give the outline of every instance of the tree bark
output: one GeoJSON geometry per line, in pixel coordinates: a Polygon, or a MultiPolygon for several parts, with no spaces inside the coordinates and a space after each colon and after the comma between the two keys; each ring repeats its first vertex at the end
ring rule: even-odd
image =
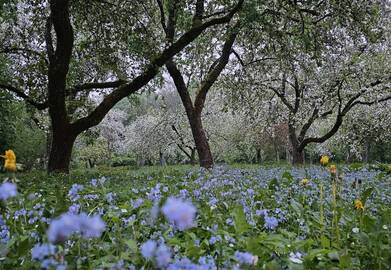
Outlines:
{"type": "Polygon", "coordinates": [[[68,130],[65,129],[53,131],[53,134],[48,166],[48,172],[50,173],[54,172],[61,173],[69,173],[69,170],[72,152],[73,146],[76,138],[76,134],[74,134],[68,130]]]}
{"type": "Polygon", "coordinates": [[[159,158],[160,166],[164,166],[166,165],[165,156],[164,158],[164,154],[161,150],[159,153],[159,158]]]}
{"type": "Polygon", "coordinates": [[[293,147],[292,150],[292,165],[303,165],[304,163],[304,151],[293,147]]]}
{"type": "Polygon", "coordinates": [[[288,127],[289,135],[289,139],[291,144],[292,164],[293,165],[303,165],[304,163],[304,148],[302,143],[298,140],[295,127],[293,125],[289,124],[288,127]]]}
{"type": "Polygon", "coordinates": [[[256,151],[256,162],[257,164],[261,164],[262,162],[262,160],[261,149],[257,148],[256,151]]]}
{"type": "Polygon", "coordinates": [[[196,148],[192,148],[191,151],[190,163],[191,165],[195,165],[195,158],[196,148]]]}
{"type": "Polygon", "coordinates": [[[194,113],[189,117],[189,121],[191,128],[191,129],[199,159],[199,162],[200,166],[208,169],[213,167],[214,163],[213,159],[208,140],[206,136],[206,134],[202,125],[201,114],[194,114],[194,113]]]}

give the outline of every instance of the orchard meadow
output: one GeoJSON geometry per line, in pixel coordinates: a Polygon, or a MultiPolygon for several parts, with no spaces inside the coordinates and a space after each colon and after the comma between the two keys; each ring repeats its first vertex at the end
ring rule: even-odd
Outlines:
{"type": "Polygon", "coordinates": [[[251,270],[287,270],[316,269],[391,270],[391,0],[354,1],[348,0],[25,0],[0,0],[0,270],[74,270],[251,270]]]}
{"type": "Polygon", "coordinates": [[[329,165],[323,161],[323,165],[299,168],[269,167],[237,168],[226,166],[216,166],[212,171],[178,166],[140,171],[115,170],[102,175],[94,171],[77,175],[50,177],[40,174],[13,174],[0,187],[0,196],[2,205],[1,232],[1,265],[3,269],[239,269],[388,269],[391,262],[391,171],[389,167],[341,166],[329,165]]]}

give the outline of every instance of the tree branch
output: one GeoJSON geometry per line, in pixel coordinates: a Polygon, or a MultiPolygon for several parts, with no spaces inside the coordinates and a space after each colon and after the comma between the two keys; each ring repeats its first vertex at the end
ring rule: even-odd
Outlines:
{"type": "Polygon", "coordinates": [[[0,88],[11,92],[15,94],[19,97],[23,99],[29,104],[35,107],[36,109],[41,110],[48,108],[48,103],[46,102],[41,103],[37,102],[32,98],[30,97],[21,90],[13,86],[5,84],[0,83],[0,88]]]}
{"type": "Polygon", "coordinates": [[[159,8],[160,14],[160,18],[161,24],[163,28],[167,35],[166,23],[165,22],[165,17],[164,8],[161,0],[156,0],[159,8]]]}
{"type": "MultiPolygon", "coordinates": [[[[229,60],[230,55],[232,51],[232,48],[238,33],[236,28],[228,36],[225,42],[223,47],[222,52],[217,62],[212,65],[210,70],[206,76],[206,77],[201,83],[201,85],[195,99],[194,106],[196,113],[201,113],[206,99],[206,96],[208,92],[223,70],[227,64],[229,60]]],[[[237,23],[234,28],[239,27],[239,23],[237,23]]]]}
{"type": "Polygon", "coordinates": [[[127,83],[127,81],[123,80],[118,80],[116,81],[98,82],[84,83],[86,84],[77,85],[69,89],[67,89],[67,93],[70,94],[75,94],[79,92],[84,90],[99,89],[115,88],[127,83]]]}
{"type": "MultiPolygon", "coordinates": [[[[47,65],[48,63],[48,61],[44,55],[40,52],[30,49],[13,47],[11,48],[6,48],[0,49],[0,54],[4,53],[5,54],[9,53],[10,54],[18,54],[29,53],[37,56],[44,60],[47,65]]],[[[27,54],[26,56],[28,56],[27,54]]]]}
{"type": "Polygon", "coordinates": [[[72,124],[76,131],[81,132],[101,122],[109,110],[118,102],[125,97],[136,92],[144,86],[151,80],[152,80],[159,71],[159,68],[165,64],[170,59],[203,33],[204,30],[212,26],[221,24],[228,23],[231,19],[242,7],[244,0],[239,0],[237,4],[231,10],[228,14],[222,17],[212,19],[205,22],[198,26],[193,27],[185,33],[175,42],[167,48],[162,51],[158,56],[154,58],[141,74],[135,78],[130,82],[119,87],[104,98],[103,100],[88,116],[81,118],[72,124]]]}

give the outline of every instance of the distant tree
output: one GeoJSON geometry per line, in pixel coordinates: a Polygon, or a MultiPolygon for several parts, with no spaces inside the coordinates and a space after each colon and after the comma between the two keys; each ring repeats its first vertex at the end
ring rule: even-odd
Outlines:
{"type": "Polygon", "coordinates": [[[325,1],[303,3],[294,1],[292,4],[276,1],[279,10],[264,10],[266,18],[274,19],[273,23],[265,24],[265,17],[247,31],[259,28],[265,30],[255,37],[251,37],[251,42],[244,36],[239,46],[243,52],[240,56],[238,62],[243,67],[231,81],[233,88],[237,90],[236,96],[241,96],[240,91],[258,91],[259,103],[262,112],[263,102],[274,101],[279,122],[287,122],[293,164],[302,164],[304,160],[304,148],[311,143],[323,143],[336,134],[348,113],[357,106],[371,106],[391,99],[390,87],[391,83],[391,75],[390,34],[389,7],[381,1],[363,2],[340,1],[336,3],[325,1]],[[315,131],[314,126],[321,127],[315,131]],[[322,125],[316,125],[319,121],[322,125]],[[332,122],[327,120],[333,118],[332,122]]]}

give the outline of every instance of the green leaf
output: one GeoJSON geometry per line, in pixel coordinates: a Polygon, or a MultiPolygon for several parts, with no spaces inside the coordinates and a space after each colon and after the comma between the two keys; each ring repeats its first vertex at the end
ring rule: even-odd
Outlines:
{"type": "Polygon", "coordinates": [[[19,256],[23,256],[30,250],[31,246],[30,242],[28,237],[22,237],[18,245],[17,251],[19,256]]]}
{"type": "Polygon", "coordinates": [[[367,200],[374,190],[374,189],[375,188],[371,187],[367,189],[362,193],[361,200],[364,206],[365,206],[365,204],[367,200]]]}
{"type": "Polygon", "coordinates": [[[284,178],[290,181],[290,182],[293,181],[293,177],[290,172],[287,171],[283,173],[282,178],[284,178]]]}
{"type": "Polygon", "coordinates": [[[322,235],[321,238],[321,246],[324,248],[330,248],[330,241],[327,236],[322,235]]]}
{"type": "Polygon", "coordinates": [[[296,201],[292,199],[290,202],[290,204],[291,208],[295,211],[297,215],[301,216],[303,209],[302,205],[296,201]]]}
{"type": "Polygon", "coordinates": [[[279,265],[278,264],[275,260],[271,260],[273,261],[268,262],[265,267],[266,270],[276,270],[280,269],[279,265]]]}
{"type": "Polygon", "coordinates": [[[241,234],[246,232],[248,231],[250,227],[246,220],[246,219],[242,206],[236,206],[232,213],[235,225],[235,229],[237,233],[241,234]]]}
{"type": "Polygon", "coordinates": [[[270,181],[268,186],[269,190],[276,190],[276,186],[277,187],[279,186],[278,182],[276,178],[274,178],[271,180],[270,181]]]}
{"type": "Polygon", "coordinates": [[[339,265],[341,269],[342,267],[342,269],[350,267],[351,263],[351,257],[347,254],[343,254],[345,255],[341,255],[339,259],[339,265]]]}
{"type": "Polygon", "coordinates": [[[137,242],[134,240],[130,239],[126,241],[125,242],[125,243],[131,251],[133,253],[137,253],[138,249],[137,246],[137,242]]]}

